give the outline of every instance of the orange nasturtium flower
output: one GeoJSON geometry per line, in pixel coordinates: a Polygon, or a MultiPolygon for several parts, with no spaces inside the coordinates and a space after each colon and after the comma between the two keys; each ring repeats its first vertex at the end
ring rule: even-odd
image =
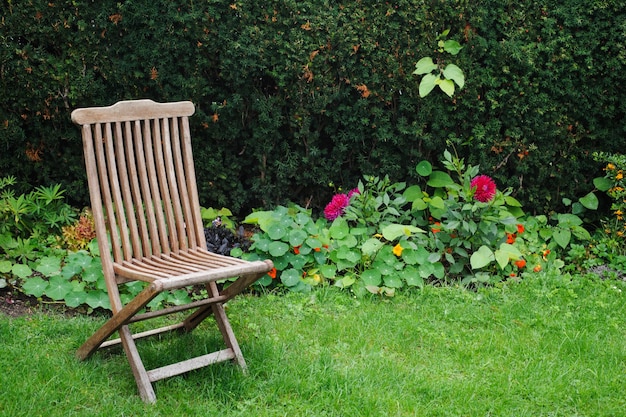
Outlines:
{"type": "Polygon", "coordinates": [[[300,249],[301,245],[297,245],[299,246],[294,246],[293,248],[294,254],[298,255],[300,253],[300,249]]]}
{"type": "Polygon", "coordinates": [[[516,236],[514,233],[507,233],[507,239],[506,243],[509,244],[513,244],[515,242],[516,236]]]}
{"type": "Polygon", "coordinates": [[[276,268],[272,268],[267,274],[273,279],[275,279],[277,274],[277,272],[276,268]]]}
{"type": "Polygon", "coordinates": [[[401,256],[403,249],[401,245],[400,244],[396,244],[398,245],[394,246],[393,251],[394,254],[399,257],[401,256]]]}
{"type": "Polygon", "coordinates": [[[526,261],[524,259],[520,259],[516,261],[515,260],[515,265],[520,269],[525,267],[526,265],[526,261]]]}
{"type": "Polygon", "coordinates": [[[435,222],[433,227],[431,229],[434,234],[439,233],[441,230],[440,225],[441,227],[441,223],[439,222],[435,222]],[[435,227],[436,226],[438,227],[435,227]]]}
{"type": "Polygon", "coordinates": [[[518,234],[522,234],[525,230],[525,228],[523,224],[517,224],[517,232],[518,234]]]}
{"type": "Polygon", "coordinates": [[[541,265],[536,265],[533,269],[534,272],[540,272],[542,269],[541,265]]]}

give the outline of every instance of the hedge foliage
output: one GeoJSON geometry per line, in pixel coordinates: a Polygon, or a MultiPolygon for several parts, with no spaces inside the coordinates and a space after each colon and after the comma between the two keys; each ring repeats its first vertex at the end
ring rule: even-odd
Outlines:
{"type": "Polygon", "coordinates": [[[389,175],[392,180],[417,180],[414,165],[423,158],[433,161],[449,144],[503,187],[512,187],[518,200],[540,212],[558,207],[562,197],[580,197],[592,189],[591,178],[601,175],[602,163],[592,160],[592,151],[623,152],[626,134],[624,88],[626,65],[626,4],[620,0],[492,0],[477,2],[458,0],[335,1],[331,0],[197,1],[140,0],[4,1],[0,29],[0,147],[0,175],[12,174],[31,186],[61,182],[76,205],[88,203],[79,131],[70,121],[69,112],[78,107],[112,104],[120,99],[149,98],[158,101],[191,100],[198,106],[192,124],[202,205],[227,207],[238,213],[291,201],[320,208],[337,188],[351,189],[363,174],[389,175]],[[436,90],[423,100],[417,95],[418,78],[412,74],[416,62],[423,56],[456,63],[466,74],[466,86],[451,98],[436,90]],[[445,30],[465,48],[453,58],[437,51],[437,36],[445,30]]]}

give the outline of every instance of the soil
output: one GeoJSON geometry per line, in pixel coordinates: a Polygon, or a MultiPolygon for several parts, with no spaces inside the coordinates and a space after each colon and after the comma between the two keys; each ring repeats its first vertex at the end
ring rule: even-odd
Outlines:
{"type": "Polygon", "coordinates": [[[26,296],[22,294],[17,294],[9,290],[4,290],[0,290],[0,314],[12,317],[19,317],[25,315],[29,315],[40,309],[40,302],[35,298],[26,296]]]}

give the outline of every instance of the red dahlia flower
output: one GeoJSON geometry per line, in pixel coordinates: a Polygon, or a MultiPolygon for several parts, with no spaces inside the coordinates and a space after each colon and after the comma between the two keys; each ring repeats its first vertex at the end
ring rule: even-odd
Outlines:
{"type": "Polygon", "coordinates": [[[324,212],[326,219],[332,221],[344,214],[346,208],[349,204],[350,198],[345,194],[335,194],[330,203],[325,207],[324,212]]]}
{"type": "Polygon", "coordinates": [[[494,197],[496,193],[496,185],[492,178],[488,176],[484,175],[479,175],[471,180],[470,187],[475,190],[474,199],[481,202],[487,202],[491,201],[494,197]]]}

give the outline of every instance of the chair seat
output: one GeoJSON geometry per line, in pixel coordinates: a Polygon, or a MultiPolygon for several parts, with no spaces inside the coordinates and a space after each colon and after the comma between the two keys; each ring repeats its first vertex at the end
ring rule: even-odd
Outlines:
{"type": "Polygon", "coordinates": [[[147,282],[152,282],[159,280],[162,284],[164,289],[175,289],[244,275],[264,273],[268,271],[268,261],[249,261],[213,253],[200,248],[182,250],[156,256],[144,257],[139,259],[135,258],[121,263],[114,263],[114,270],[117,276],[125,280],[139,280],[147,282]]]}

